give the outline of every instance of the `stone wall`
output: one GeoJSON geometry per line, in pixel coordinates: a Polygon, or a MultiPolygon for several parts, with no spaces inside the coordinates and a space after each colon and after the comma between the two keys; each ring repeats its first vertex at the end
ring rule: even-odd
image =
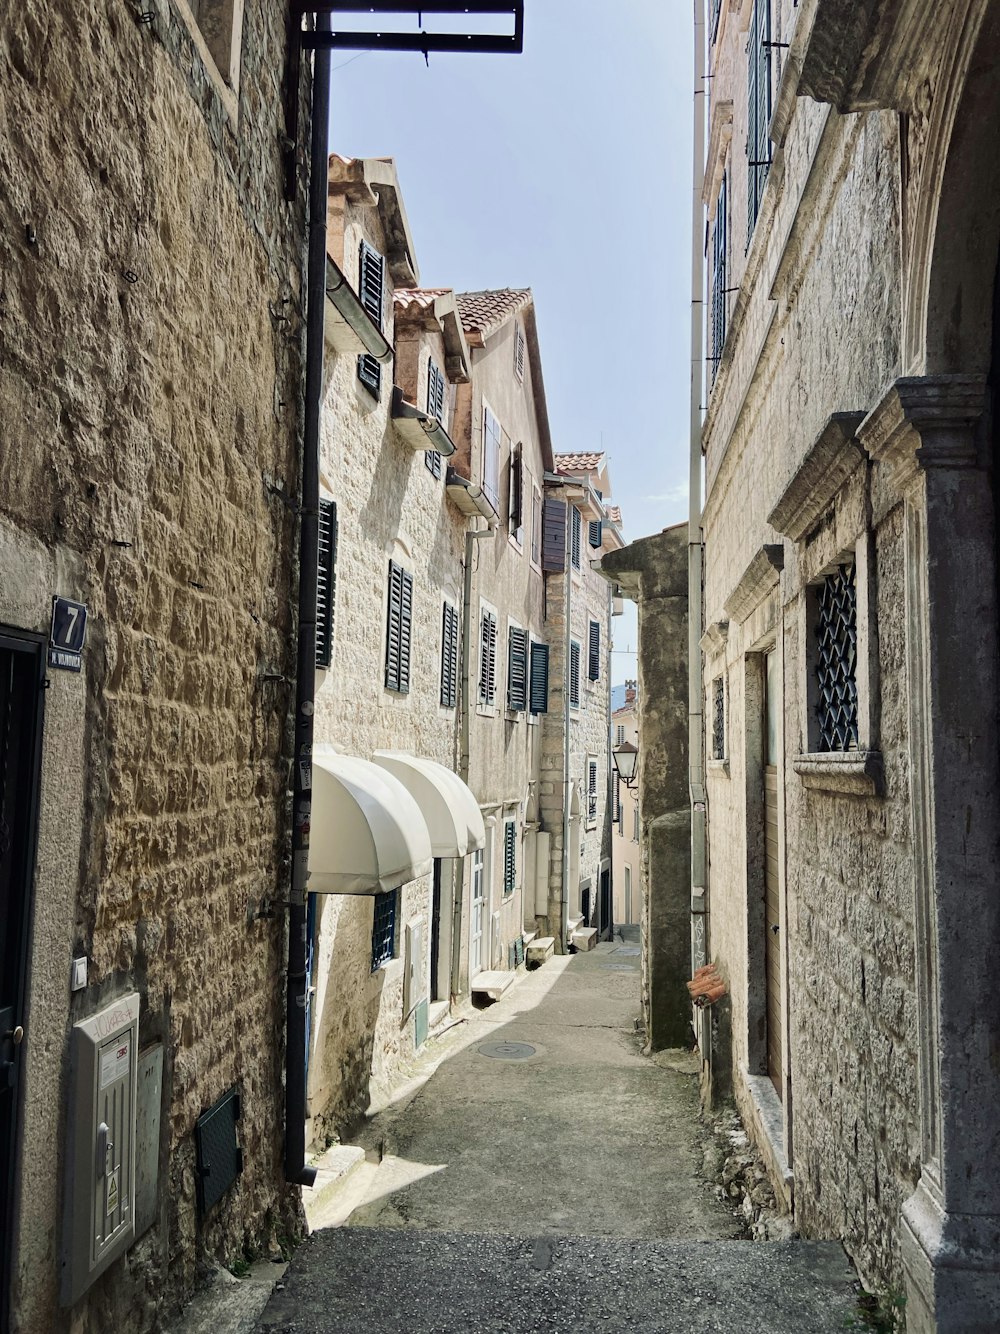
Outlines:
{"type": "Polygon", "coordinates": [[[0,621],[46,635],[52,593],[85,600],[91,617],[81,677],[53,672],[45,727],[39,882],[24,1056],[24,1112],[13,1302],[17,1328],[31,1334],[63,1327],[57,1308],[68,1023],[134,986],[142,997],[140,1043],[165,1046],[157,1218],[153,1226],[92,1288],[72,1314],[75,1331],[144,1330],[191,1292],[204,1256],[232,1259],[295,1226],[296,1209],[282,1182],[283,921],[248,923],[248,905],[286,896],[288,718],[294,661],[295,524],[286,496],[297,488],[303,196],[286,205],[282,154],[285,6],[247,9],[237,89],[224,83],[184,5],[150,4],[153,22],[140,26],[132,5],[109,0],[97,5],[25,3],[3,25],[0,151],[7,186],[0,204],[4,306],[1,392],[6,438],[0,458],[0,621]],[[197,1116],[233,1083],[242,1091],[243,1176],[206,1220],[196,1213],[194,1125],[197,1116]],[[70,957],[89,955],[90,987],[69,1001],[70,957]]]}

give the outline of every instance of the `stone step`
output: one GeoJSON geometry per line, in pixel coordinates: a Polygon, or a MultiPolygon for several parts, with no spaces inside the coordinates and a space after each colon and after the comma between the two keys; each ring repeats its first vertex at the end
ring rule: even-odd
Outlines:
{"type": "Polygon", "coordinates": [[[474,995],[485,995],[495,1001],[511,986],[516,977],[516,973],[512,971],[487,970],[479,973],[471,982],[470,989],[474,995]]]}
{"type": "Polygon", "coordinates": [[[366,1155],[364,1147],[338,1144],[330,1147],[320,1154],[311,1158],[309,1163],[318,1173],[313,1187],[305,1187],[302,1192],[304,1209],[311,1228],[321,1225],[317,1220],[326,1218],[348,1191],[354,1177],[360,1173],[366,1161],[366,1155]]]}
{"type": "Polygon", "coordinates": [[[597,928],[589,927],[576,929],[571,936],[571,942],[578,952],[587,952],[595,948],[598,942],[597,928]]]}
{"type": "Polygon", "coordinates": [[[859,1320],[853,1270],[838,1243],[719,1241],[670,1242],[551,1236],[509,1236],[388,1228],[348,1227],[317,1232],[296,1252],[282,1289],[274,1293],[257,1327],[258,1334],[367,1334],[405,1331],[409,1334],[475,1330],[477,1334],[532,1334],[536,1331],[638,1330],[674,1334],[842,1334],[859,1320]]]}
{"type": "Polygon", "coordinates": [[[542,937],[532,941],[526,948],[525,953],[526,966],[530,969],[540,967],[554,954],[554,946],[555,942],[553,937],[542,937]]]}

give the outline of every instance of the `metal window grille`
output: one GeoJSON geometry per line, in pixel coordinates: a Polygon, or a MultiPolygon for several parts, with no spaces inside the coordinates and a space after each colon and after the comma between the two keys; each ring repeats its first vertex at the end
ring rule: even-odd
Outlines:
{"type": "Polygon", "coordinates": [[[748,248],[756,224],[771,162],[772,148],[769,133],[772,105],[771,76],[771,0],[754,0],[747,47],[748,63],[748,131],[747,144],[748,166],[748,248]]]}
{"type": "Polygon", "coordinates": [[[713,742],[712,753],[715,760],[723,760],[725,756],[725,682],[723,677],[717,677],[713,684],[713,742]]]}
{"type": "Polygon", "coordinates": [[[713,382],[720,363],[727,333],[727,290],[728,284],[727,267],[728,245],[728,193],[727,174],[723,174],[715,215],[713,238],[711,375],[713,382]]]}
{"type": "Polygon", "coordinates": [[[817,697],[816,708],[819,732],[819,750],[824,751],[846,751],[858,748],[857,686],[856,681],[857,650],[856,567],[853,562],[841,566],[824,580],[818,591],[816,623],[816,677],[817,697]]]}
{"type": "Polygon", "coordinates": [[[374,895],[374,914],[372,934],[372,956],[371,971],[375,972],[384,963],[389,961],[395,957],[396,925],[399,889],[395,889],[389,892],[374,895]]]}

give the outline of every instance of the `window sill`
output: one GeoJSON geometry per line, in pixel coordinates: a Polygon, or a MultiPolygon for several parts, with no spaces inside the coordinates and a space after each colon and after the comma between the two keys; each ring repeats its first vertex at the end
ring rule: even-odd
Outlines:
{"type": "Polygon", "coordinates": [[[476,707],[476,712],[478,716],[486,718],[492,718],[496,716],[497,710],[495,706],[487,705],[480,703],[476,707]]]}
{"type": "Polygon", "coordinates": [[[877,751],[847,751],[803,754],[793,760],[793,769],[800,777],[804,786],[811,789],[864,796],[882,796],[884,791],[884,777],[882,755],[877,751]]]}
{"type": "Polygon", "coordinates": [[[730,775],[730,763],[729,759],[709,759],[707,763],[708,773],[723,776],[729,779],[730,775]]]}
{"type": "Polygon", "coordinates": [[[508,722],[519,722],[523,720],[525,715],[525,710],[515,710],[508,708],[505,712],[505,717],[508,722]]]}

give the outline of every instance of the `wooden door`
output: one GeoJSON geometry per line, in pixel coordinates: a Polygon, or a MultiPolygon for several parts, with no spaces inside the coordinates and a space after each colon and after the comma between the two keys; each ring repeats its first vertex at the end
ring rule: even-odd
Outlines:
{"type": "Polygon", "coordinates": [[[485,968],[485,962],[488,958],[488,922],[486,914],[485,893],[484,854],[482,848],[474,851],[472,881],[470,939],[470,980],[475,978],[485,968]]]}
{"type": "Polygon", "coordinates": [[[767,1072],[781,1098],[782,1094],[782,1031],[778,813],[778,709],[780,705],[777,676],[777,654],[773,650],[765,656],[764,799],[765,829],[765,963],[766,985],[767,1072]]]}

